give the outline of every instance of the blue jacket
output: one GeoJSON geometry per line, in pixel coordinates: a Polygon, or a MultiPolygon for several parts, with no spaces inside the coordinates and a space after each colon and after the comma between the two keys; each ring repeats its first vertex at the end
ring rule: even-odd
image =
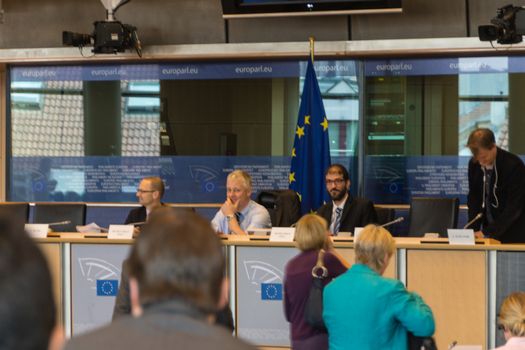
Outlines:
{"type": "Polygon", "coordinates": [[[329,346],[330,350],[345,349],[367,350],[390,349],[407,350],[407,330],[418,336],[432,336],[435,327],[433,315],[431,310],[417,294],[407,291],[401,282],[381,276],[364,264],[354,264],[348,271],[338,277],[325,287],[324,292],[323,316],[329,335],[329,346]]]}

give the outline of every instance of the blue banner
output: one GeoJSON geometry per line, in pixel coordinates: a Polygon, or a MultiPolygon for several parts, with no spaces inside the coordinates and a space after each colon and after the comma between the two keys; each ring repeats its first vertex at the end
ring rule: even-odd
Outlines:
{"type": "Polygon", "coordinates": [[[13,157],[11,162],[9,199],[13,201],[74,201],[97,202],[137,202],[136,189],[141,178],[148,176],[159,176],[165,181],[166,191],[163,201],[173,203],[219,203],[224,201],[226,194],[225,184],[227,174],[235,169],[242,169],[251,174],[254,183],[253,194],[262,189],[287,189],[290,157],[233,157],[225,156],[209,157],[177,156],[175,157],[13,157]]]}
{"type": "Polygon", "coordinates": [[[421,59],[399,59],[377,60],[369,60],[365,61],[365,76],[411,76],[434,75],[454,75],[472,73],[495,73],[518,72],[525,72],[525,59],[521,57],[470,57],[466,58],[443,58],[421,59]]]}
{"type": "Polygon", "coordinates": [[[468,162],[471,157],[465,156],[412,156],[408,157],[398,156],[368,156],[365,160],[365,196],[375,203],[388,204],[406,204],[410,202],[411,197],[459,197],[461,204],[466,204],[466,198],[468,191],[468,162]]]}
{"type": "MultiPolygon", "coordinates": [[[[147,64],[111,65],[58,66],[28,67],[11,67],[11,81],[100,81],[123,80],[188,80],[213,79],[277,78],[294,77],[303,76],[306,69],[306,61],[252,61],[246,62],[202,63],[147,64]]],[[[319,77],[356,76],[356,66],[354,61],[319,61],[314,65],[319,77]]]]}

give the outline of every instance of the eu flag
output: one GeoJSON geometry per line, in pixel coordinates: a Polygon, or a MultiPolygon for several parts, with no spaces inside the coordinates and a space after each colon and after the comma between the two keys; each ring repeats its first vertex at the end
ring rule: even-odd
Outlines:
{"type": "Polygon", "coordinates": [[[325,201],[329,201],[329,196],[325,188],[324,179],[324,173],[331,163],[329,148],[328,123],[325,112],[319,87],[311,58],[309,59],[303,89],[296,130],[289,177],[289,188],[293,190],[298,194],[301,201],[301,210],[302,214],[308,213],[320,207],[325,201]]]}
{"type": "Polygon", "coordinates": [[[283,285],[280,283],[261,283],[261,300],[283,300],[283,285]]]}
{"type": "Polygon", "coordinates": [[[118,292],[118,280],[96,280],[96,295],[99,296],[116,296],[118,292]]]}

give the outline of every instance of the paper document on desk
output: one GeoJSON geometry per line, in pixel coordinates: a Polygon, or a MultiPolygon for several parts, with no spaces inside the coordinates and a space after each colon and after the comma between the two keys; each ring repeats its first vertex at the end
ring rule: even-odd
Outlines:
{"type": "Polygon", "coordinates": [[[98,226],[95,222],[83,226],[79,225],[76,226],[76,228],[77,232],[84,233],[97,233],[106,232],[109,230],[106,228],[98,226]]]}

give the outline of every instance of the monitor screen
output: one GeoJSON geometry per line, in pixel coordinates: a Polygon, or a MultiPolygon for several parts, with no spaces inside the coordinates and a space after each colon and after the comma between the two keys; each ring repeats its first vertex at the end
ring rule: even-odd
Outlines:
{"type": "Polygon", "coordinates": [[[402,0],[302,0],[222,0],[223,14],[223,18],[243,18],[266,17],[302,16],[319,15],[361,14],[369,13],[378,13],[401,12],[402,8],[401,4],[402,0]]]}

